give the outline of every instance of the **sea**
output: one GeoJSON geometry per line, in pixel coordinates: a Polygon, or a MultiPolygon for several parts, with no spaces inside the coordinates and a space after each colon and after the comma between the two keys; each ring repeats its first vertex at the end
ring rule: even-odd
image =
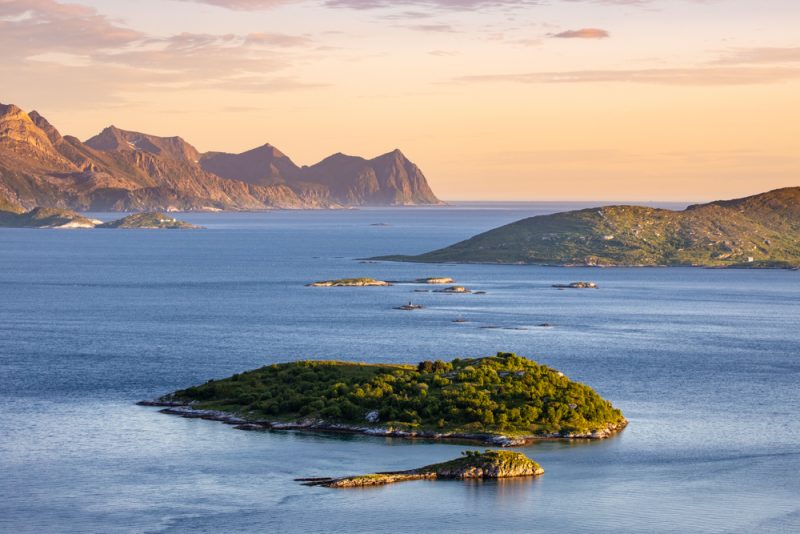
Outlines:
{"type": "MultiPolygon", "coordinates": [[[[364,258],[388,254],[413,254],[435,249],[520,218],[589,206],[581,203],[458,203],[441,207],[247,213],[184,213],[177,216],[207,229],[194,231],[0,229],[0,532],[17,533],[499,532],[504,533],[800,533],[800,272],[783,270],[726,270],[691,268],[567,268],[521,265],[473,265],[364,262],[364,258]],[[347,475],[412,468],[453,458],[474,445],[302,432],[243,432],[221,423],[165,415],[135,402],[275,362],[315,358],[390,363],[489,355],[500,351],[522,354],[591,386],[621,409],[631,424],[619,435],[605,441],[541,442],[518,449],[545,467],[542,478],[493,481],[415,481],[376,488],[340,490],[302,486],[294,478],[347,475]],[[415,293],[413,285],[367,288],[311,288],[304,285],[315,280],[358,276],[397,280],[445,275],[482,294],[415,293]],[[598,283],[596,290],[556,290],[551,285],[585,280],[598,283]],[[426,308],[411,312],[392,309],[411,300],[426,308]]],[[[91,214],[109,221],[120,214],[91,214]]]]}

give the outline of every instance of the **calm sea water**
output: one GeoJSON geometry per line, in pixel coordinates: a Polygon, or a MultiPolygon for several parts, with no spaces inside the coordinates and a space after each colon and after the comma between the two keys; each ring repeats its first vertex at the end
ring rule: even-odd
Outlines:
{"type": "Polygon", "coordinates": [[[800,272],[684,269],[567,269],[524,266],[361,264],[356,259],[378,254],[423,252],[525,216],[576,207],[552,204],[472,204],[446,208],[240,214],[185,214],[184,218],[209,228],[195,232],[0,230],[0,532],[229,532],[799,532],[800,522],[800,272]],[[170,417],[132,403],[177,389],[273,362],[310,358],[334,358],[373,362],[415,362],[422,359],[491,354],[501,350],[528,355],[594,387],[624,411],[631,425],[617,438],[595,443],[542,443],[523,449],[546,468],[541,479],[494,482],[412,482],[375,489],[339,491],[299,486],[292,478],[410,468],[458,456],[462,445],[311,434],[241,432],[219,423],[170,417]],[[446,275],[487,295],[411,294],[412,287],[319,289],[303,287],[309,281],[342,276],[371,276],[393,280],[446,275]],[[599,283],[597,291],[557,291],[549,285],[585,279],[599,283]],[[428,307],[413,314],[390,309],[411,299],[428,307]]]}

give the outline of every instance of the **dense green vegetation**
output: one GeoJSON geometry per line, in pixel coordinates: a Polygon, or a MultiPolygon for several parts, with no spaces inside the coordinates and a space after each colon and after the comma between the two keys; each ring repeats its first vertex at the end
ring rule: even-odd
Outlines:
{"type": "Polygon", "coordinates": [[[741,199],[691,206],[682,212],[636,206],[611,206],[532,217],[494,229],[448,247],[416,256],[388,256],[377,259],[429,262],[526,263],[536,264],[629,266],[684,265],[727,267],[800,267],[800,187],[782,189],[741,199]]]}
{"type": "Polygon", "coordinates": [[[272,365],[176,392],[161,400],[193,402],[193,407],[233,412],[249,419],[287,421],[314,419],[364,426],[375,426],[448,432],[501,433],[507,435],[532,435],[557,433],[586,433],[625,423],[622,413],[587,386],[570,380],[555,370],[514,354],[499,353],[492,357],[421,362],[417,365],[381,365],[326,361],[304,361],[272,365]]]}

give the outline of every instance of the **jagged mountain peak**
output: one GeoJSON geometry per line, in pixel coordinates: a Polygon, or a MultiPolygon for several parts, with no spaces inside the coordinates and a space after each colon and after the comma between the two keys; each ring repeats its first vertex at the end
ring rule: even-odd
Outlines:
{"type": "Polygon", "coordinates": [[[17,106],[13,104],[4,104],[0,103],[0,117],[8,115],[16,115],[22,113],[24,113],[22,109],[17,106]]]}
{"type": "Polygon", "coordinates": [[[62,137],[59,131],[44,117],[35,110],[28,114],[33,123],[43,131],[48,137],[51,143],[55,144],[62,140],[62,137]]]}
{"type": "Polygon", "coordinates": [[[0,103],[0,141],[28,147],[26,150],[33,150],[38,158],[44,157],[48,159],[59,159],[53,148],[51,140],[46,132],[36,124],[29,114],[17,106],[12,104],[4,105],[0,103]]]}
{"type": "Polygon", "coordinates": [[[28,114],[24,110],[13,104],[0,104],[0,124],[5,124],[7,129],[8,125],[17,123],[22,124],[33,125],[33,122],[28,114]]]}
{"type": "Polygon", "coordinates": [[[170,158],[195,162],[199,159],[199,152],[191,145],[179,136],[163,137],[132,131],[124,130],[112,125],[88,140],[84,143],[93,149],[103,151],[141,151],[170,158]]]}
{"type": "Polygon", "coordinates": [[[401,150],[397,148],[391,151],[373,158],[371,161],[376,162],[391,162],[395,164],[401,165],[405,165],[411,163],[409,159],[405,156],[401,150]]]}
{"type": "Polygon", "coordinates": [[[280,184],[298,180],[301,172],[298,166],[287,156],[273,145],[268,143],[238,154],[219,152],[211,152],[203,154],[200,159],[200,165],[206,170],[224,178],[238,180],[255,185],[267,185],[280,184]]]}

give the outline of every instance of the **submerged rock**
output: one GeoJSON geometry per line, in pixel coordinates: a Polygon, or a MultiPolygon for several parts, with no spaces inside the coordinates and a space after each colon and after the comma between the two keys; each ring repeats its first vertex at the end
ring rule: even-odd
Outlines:
{"type": "Polygon", "coordinates": [[[574,282],[567,284],[554,284],[552,287],[560,289],[590,289],[588,288],[594,289],[598,287],[595,282],[591,282],[582,281],[578,282],[574,282]]]}
{"type": "Polygon", "coordinates": [[[462,286],[452,286],[445,288],[434,291],[440,293],[471,293],[471,291],[466,288],[462,286]]]}
{"type": "Polygon", "coordinates": [[[424,306],[420,304],[415,304],[411,302],[408,302],[407,304],[400,306],[394,307],[394,309],[399,310],[410,311],[415,310],[419,310],[424,308],[424,306]]]}
{"type": "Polygon", "coordinates": [[[416,280],[417,283],[434,284],[442,285],[455,283],[455,279],[448,277],[430,277],[428,278],[421,278],[416,280]]]}

